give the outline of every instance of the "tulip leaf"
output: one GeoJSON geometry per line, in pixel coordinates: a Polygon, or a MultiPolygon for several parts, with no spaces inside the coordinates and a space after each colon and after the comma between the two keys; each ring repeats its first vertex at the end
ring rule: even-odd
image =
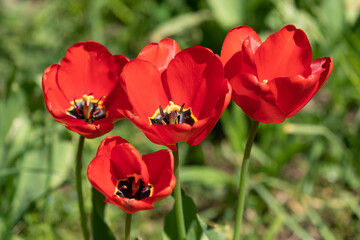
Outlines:
{"type": "Polygon", "coordinates": [[[93,206],[92,223],[93,240],[115,240],[115,239],[114,235],[109,227],[104,220],[104,216],[106,203],[104,202],[105,198],[103,195],[94,188],[92,188],[92,202],[93,206]]]}
{"type": "MultiPolygon", "coordinates": [[[[202,222],[200,223],[197,216],[197,212],[195,204],[193,200],[182,191],[182,202],[184,211],[184,215],[185,227],[187,235],[187,240],[204,240],[208,239],[204,234],[204,230],[207,228],[206,224],[202,222]]],[[[165,218],[164,229],[164,239],[178,240],[177,224],[176,223],[175,209],[173,208],[167,215],[165,218]]]]}
{"type": "Polygon", "coordinates": [[[54,139],[49,148],[35,148],[30,150],[24,155],[21,163],[20,170],[13,199],[11,203],[9,226],[10,229],[20,220],[22,216],[33,202],[44,195],[51,190],[61,185],[66,179],[68,174],[68,170],[71,168],[73,159],[73,146],[67,142],[59,142],[54,139]],[[52,152],[48,155],[48,150],[52,152]]]}

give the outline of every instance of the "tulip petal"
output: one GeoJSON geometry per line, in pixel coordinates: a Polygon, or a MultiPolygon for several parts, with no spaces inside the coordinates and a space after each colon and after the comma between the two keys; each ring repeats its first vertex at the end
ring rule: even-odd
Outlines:
{"type": "Polygon", "coordinates": [[[85,94],[87,95],[92,94],[96,100],[104,96],[108,96],[119,80],[116,72],[116,68],[113,62],[113,57],[107,49],[99,43],[89,41],[87,42],[80,42],[69,48],[65,56],[61,62],[60,67],[58,72],[57,83],[59,87],[68,99],[75,99],[80,98],[85,94]]]}
{"type": "Polygon", "coordinates": [[[144,121],[149,121],[149,117],[153,116],[156,111],[160,106],[165,107],[169,104],[169,100],[167,97],[163,87],[161,79],[160,74],[156,67],[149,62],[137,59],[133,59],[123,68],[122,78],[124,81],[129,100],[134,109],[136,115],[138,115],[144,121]]]}
{"type": "Polygon", "coordinates": [[[125,110],[129,110],[133,109],[128,99],[127,93],[126,93],[124,88],[123,87],[119,82],[114,89],[110,94],[109,97],[105,98],[104,102],[105,110],[106,111],[108,115],[106,116],[113,122],[120,119],[124,118],[124,112],[125,110]]]}
{"type": "Polygon", "coordinates": [[[117,183],[117,179],[112,176],[111,171],[110,159],[105,155],[99,155],[94,158],[89,164],[87,171],[87,175],[90,182],[97,190],[106,196],[106,198],[109,198],[113,196],[115,192],[117,183]]]}
{"type": "Polygon", "coordinates": [[[106,156],[110,159],[111,157],[111,152],[113,148],[117,145],[124,143],[128,143],[126,140],[118,136],[107,136],[100,144],[97,151],[97,156],[105,155],[106,156]]]}
{"type": "Polygon", "coordinates": [[[224,111],[229,104],[231,100],[231,97],[232,93],[230,84],[228,82],[228,88],[225,92],[223,97],[220,97],[219,101],[215,109],[214,109],[216,113],[209,121],[204,128],[201,129],[188,140],[187,143],[191,145],[196,145],[203,141],[205,137],[209,134],[216,124],[224,111]]]}
{"type": "Polygon", "coordinates": [[[311,67],[312,69],[312,75],[316,84],[313,88],[311,92],[310,90],[302,99],[299,103],[292,111],[287,114],[287,117],[290,117],[294,115],[306,105],[313,97],[323,85],[329,76],[332,71],[333,67],[332,59],[330,57],[326,57],[324,58],[320,58],[312,61],[311,67]]]}
{"type": "Polygon", "coordinates": [[[276,101],[278,105],[286,115],[291,112],[301,104],[306,99],[308,95],[314,91],[318,83],[318,79],[314,75],[310,75],[307,79],[299,75],[294,77],[284,78],[277,78],[272,80],[268,85],[273,85],[277,90],[277,95],[276,97],[277,101],[276,101]]]}
{"type": "Polygon", "coordinates": [[[112,197],[105,200],[105,202],[111,203],[118,206],[119,207],[124,211],[129,214],[132,214],[138,211],[145,210],[150,210],[155,208],[152,206],[152,202],[148,202],[146,201],[133,199],[125,198],[120,198],[115,195],[115,196],[112,197]]]}
{"type": "Polygon", "coordinates": [[[180,53],[180,48],[176,41],[172,39],[168,38],[162,40],[158,43],[151,43],[144,47],[139,54],[138,53],[137,59],[145,60],[150,62],[155,65],[158,69],[161,74],[167,67],[169,63],[175,56],[179,51],[180,53]]]}
{"type": "Polygon", "coordinates": [[[251,42],[249,43],[252,51],[254,54],[256,50],[260,45],[262,41],[258,35],[252,28],[248,26],[241,25],[239,26],[234,28],[230,30],[225,39],[221,50],[221,58],[225,66],[227,64],[234,55],[235,54],[242,51],[243,42],[247,39],[251,42]]]}
{"type": "Polygon", "coordinates": [[[69,117],[66,122],[66,128],[70,130],[78,133],[86,138],[92,139],[103,135],[109,132],[113,129],[113,124],[107,119],[103,119],[93,122],[95,123],[90,124],[84,121],[69,117]]]}
{"type": "Polygon", "coordinates": [[[208,49],[199,46],[189,48],[182,51],[175,56],[174,60],[170,62],[167,71],[167,81],[172,101],[176,104],[180,106],[185,103],[184,108],[188,108],[191,107],[194,115],[197,119],[205,118],[210,116],[219,99],[220,96],[227,87],[227,83],[224,78],[223,67],[221,61],[218,56],[214,54],[208,49]]]}
{"type": "Polygon", "coordinates": [[[161,140],[164,145],[172,145],[176,143],[182,142],[186,142],[198,131],[203,128],[207,125],[210,118],[211,117],[208,118],[199,120],[192,126],[189,125],[185,123],[180,124],[164,125],[152,125],[152,129],[153,129],[157,136],[161,136],[161,140]]]}
{"type": "Polygon", "coordinates": [[[284,113],[280,110],[276,103],[275,98],[272,91],[269,86],[265,83],[259,83],[257,78],[253,75],[247,74],[238,74],[229,81],[232,87],[232,98],[235,102],[251,119],[265,123],[282,123],[285,119],[284,113]]]}
{"type": "Polygon", "coordinates": [[[296,29],[296,27],[292,25],[287,25],[279,31],[269,36],[258,48],[254,56],[255,61],[257,68],[259,80],[270,80],[275,78],[296,76],[297,75],[301,75],[306,77],[311,73],[310,66],[312,58],[312,52],[310,44],[305,33],[300,29],[296,29]]]}
{"type": "Polygon", "coordinates": [[[173,156],[170,150],[159,150],[159,151],[149,154],[143,155],[143,158],[142,158],[146,165],[150,176],[150,183],[155,184],[162,180],[160,179],[162,178],[161,173],[164,170],[169,170],[172,172],[174,168],[174,161],[173,156]]]}
{"type": "Polygon", "coordinates": [[[176,184],[176,179],[172,171],[167,169],[165,169],[159,174],[161,175],[161,179],[154,185],[154,192],[153,196],[149,197],[153,202],[156,202],[171,194],[176,184]]]}
{"type": "Polygon", "coordinates": [[[145,184],[149,184],[149,174],[147,168],[145,164],[142,160],[141,155],[135,147],[128,143],[121,143],[123,144],[116,145],[113,149],[111,153],[111,160],[112,168],[117,179],[128,179],[128,177],[134,175],[140,175],[145,184]]]}
{"type": "Polygon", "coordinates": [[[42,79],[42,85],[46,106],[50,114],[56,119],[61,119],[65,118],[66,114],[66,110],[71,106],[69,101],[63,94],[58,87],[56,82],[58,70],[60,66],[58,64],[54,64],[45,69],[42,79]]]}

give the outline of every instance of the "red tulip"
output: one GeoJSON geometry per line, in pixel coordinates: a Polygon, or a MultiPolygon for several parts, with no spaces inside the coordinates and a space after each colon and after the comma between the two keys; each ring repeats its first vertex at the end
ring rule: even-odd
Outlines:
{"type": "Polygon", "coordinates": [[[173,155],[170,150],[161,150],[154,153],[141,156],[139,152],[130,144],[125,140],[116,136],[107,136],[101,143],[99,147],[95,158],[90,162],[87,172],[88,178],[92,185],[108,199],[104,200],[119,207],[126,212],[131,214],[141,210],[149,210],[154,208],[152,204],[171,194],[176,184],[176,179],[173,173],[174,163],[173,155]]]}
{"type": "Polygon", "coordinates": [[[233,90],[232,98],[251,119],[265,123],[280,123],[295,114],[306,105],[322,86],[330,74],[333,68],[332,59],[328,57],[312,60],[312,49],[305,33],[301,30],[291,25],[287,25],[278,32],[268,37],[263,43],[255,31],[250,26],[239,26],[231,30],[226,37],[224,41],[221,53],[221,58],[224,64],[225,76],[229,80],[233,90]]]}
{"type": "Polygon", "coordinates": [[[210,132],[231,100],[231,93],[230,86],[224,76],[223,68],[220,58],[210,50],[203,47],[192,47],[181,51],[177,43],[171,39],[165,39],[157,43],[150,44],[143,49],[136,59],[130,61],[124,68],[122,77],[133,111],[128,111],[126,117],[138,126],[153,143],[169,146],[173,151],[177,151],[175,144],[179,142],[186,142],[191,145],[195,145],[201,142],[210,132]]]}
{"type": "Polygon", "coordinates": [[[43,90],[46,106],[51,115],[59,122],[65,124],[68,129],[78,133],[87,138],[94,138],[105,134],[113,129],[113,123],[124,117],[120,109],[130,108],[125,92],[119,80],[120,74],[124,65],[128,62],[127,58],[121,55],[112,55],[105,47],[98,43],[90,41],[77,43],[68,49],[66,55],[61,62],[60,65],[54,64],[45,69],[42,80],[43,90]]]}

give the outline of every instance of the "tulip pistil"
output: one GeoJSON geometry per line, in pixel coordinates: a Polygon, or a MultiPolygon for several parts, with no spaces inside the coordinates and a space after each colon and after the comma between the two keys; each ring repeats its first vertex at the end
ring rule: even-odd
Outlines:
{"type": "Polygon", "coordinates": [[[155,112],[153,116],[149,118],[150,122],[150,124],[156,125],[160,125],[179,124],[184,123],[188,124],[192,126],[197,120],[197,119],[192,113],[192,112],[191,108],[184,109],[184,103],[181,107],[177,105],[176,105],[171,101],[170,101],[168,106],[163,110],[160,104],[159,108],[155,111],[155,112]]]}
{"type": "Polygon", "coordinates": [[[96,100],[92,94],[88,94],[90,95],[85,95],[80,99],[75,99],[69,103],[72,105],[67,111],[67,114],[77,119],[78,119],[82,120],[91,124],[95,121],[106,117],[104,106],[102,106],[102,96],[100,99],[96,100]]]}
{"type": "Polygon", "coordinates": [[[132,176],[125,179],[120,179],[117,184],[117,189],[116,187],[115,193],[118,197],[122,198],[126,198],[140,200],[147,197],[151,197],[153,193],[153,187],[150,183],[146,186],[144,182],[141,178],[139,179],[136,178],[132,176]]]}

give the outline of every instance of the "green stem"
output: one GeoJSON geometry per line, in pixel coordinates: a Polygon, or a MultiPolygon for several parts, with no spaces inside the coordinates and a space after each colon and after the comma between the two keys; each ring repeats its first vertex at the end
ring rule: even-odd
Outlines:
{"type": "Polygon", "coordinates": [[[80,216],[82,230],[84,239],[89,240],[89,233],[87,223],[86,214],[85,214],[83,198],[82,191],[82,174],[81,176],[82,168],[82,155],[84,143],[85,138],[82,136],[80,136],[77,153],[76,160],[76,171],[75,169],[76,177],[76,188],[78,196],[78,201],[80,216]]]}
{"type": "Polygon", "coordinates": [[[175,212],[177,227],[178,232],[179,240],[185,240],[186,238],[186,233],[184,220],[183,211],[182,199],[181,192],[180,180],[179,157],[179,151],[178,144],[176,144],[177,149],[178,151],[173,153],[174,155],[174,174],[176,178],[176,185],[174,189],[175,207],[175,212]]]}
{"type": "Polygon", "coordinates": [[[131,224],[132,214],[127,213],[126,217],[125,232],[125,240],[130,240],[131,224]]]}
{"type": "Polygon", "coordinates": [[[234,231],[233,240],[240,240],[240,230],[242,222],[244,208],[245,196],[246,182],[247,172],[249,164],[250,158],[249,159],[251,150],[259,123],[260,122],[254,121],[252,121],[252,123],[248,138],[245,149],[241,170],[239,186],[238,193],[238,199],[236,208],[235,223],[235,227],[234,231]]]}

